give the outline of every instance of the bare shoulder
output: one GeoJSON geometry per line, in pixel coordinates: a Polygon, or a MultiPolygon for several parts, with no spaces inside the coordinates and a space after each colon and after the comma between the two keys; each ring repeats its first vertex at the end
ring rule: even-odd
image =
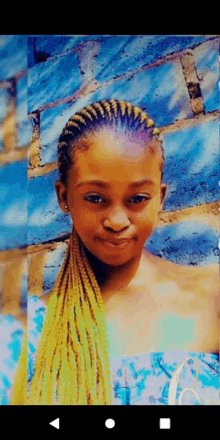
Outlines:
{"type": "Polygon", "coordinates": [[[206,281],[208,283],[207,288],[209,284],[211,288],[215,290],[219,288],[219,264],[217,264],[219,263],[201,266],[197,266],[192,268],[192,273],[193,279],[195,279],[198,283],[206,281]]]}
{"type": "Polygon", "coordinates": [[[213,308],[214,310],[218,310],[220,316],[219,285],[219,264],[212,264],[210,265],[185,267],[180,278],[180,287],[182,292],[187,290],[188,291],[194,292],[195,297],[208,306],[213,308]]]}
{"type": "Polygon", "coordinates": [[[219,286],[220,282],[219,277],[219,264],[217,263],[208,265],[198,266],[187,266],[174,263],[166,260],[162,260],[160,267],[160,273],[167,278],[176,282],[181,289],[186,290],[190,290],[196,292],[206,292],[210,295],[216,296],[217,294],[219,297],[219,286]]]}

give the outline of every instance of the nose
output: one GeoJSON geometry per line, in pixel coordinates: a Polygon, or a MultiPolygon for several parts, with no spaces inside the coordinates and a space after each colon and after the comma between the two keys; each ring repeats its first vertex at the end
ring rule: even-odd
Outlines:
{"type": "Polygon", "coordinates": [[[105,227],[109,227],[115,230],[120,230],[130,225],[130,222],[128,218],[126,213],[119,207],[117,207],[112,210],[108,214],[104,221],[104,225],[105,227]]]}

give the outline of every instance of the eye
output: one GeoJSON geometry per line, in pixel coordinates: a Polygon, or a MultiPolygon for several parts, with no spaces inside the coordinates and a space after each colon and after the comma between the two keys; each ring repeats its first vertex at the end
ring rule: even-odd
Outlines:
{"type": "Polygon", "coordinates": [[[89,198],[94,198],[98,199],[96,198],[101,199],[101,197],[97,195],[93,194],[94,195],[90,195],[84,198],[86,199],[84,200],[88,200],[88,201],[92,203],[97,203],[93,201],[91,202],[90,200],[87,199],[89,198]]]}
{"type": "MultiPolygon", "coordinates": [[[[134,198],[138,199],[142,199],[149,200],[149,198],[145,196],[139,195],[135,196],[130,200],[136,199],[134,198]]],[[[137,203],[139,203],[138,201],[137,203]]]]}
{"type": "MultiPolygon", "coordinates": [[[[85,200],[89,201],[90,203],[94,203],[96,204],[101,202],[95,202],[94,199],[91,202],[91,198],[94,198],[97,200],[97,199],[101,199],[104,200],[99,195],[95,194],[91,195],[90,195],[86,197],[85,196],[85,200]],[[90,200],[88,200],[89,198],[90,200]]],[[[139,201],[134,202],[135,204],[140,203],[140,199],[149,200],[149,197],[144,196],[140,195],[136,195],[138,196],[131,197],[133,198],[129,200],[139,199],[139,201]]]]}

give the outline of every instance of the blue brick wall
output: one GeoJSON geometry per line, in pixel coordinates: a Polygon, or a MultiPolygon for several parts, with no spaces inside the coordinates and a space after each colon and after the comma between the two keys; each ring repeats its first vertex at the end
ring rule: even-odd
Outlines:
{"type": "Polygon", "coordinates": [[[113,98],[126,100],[142,107],[156,122],[156,126],[164,126],[172,123],[176,120],[192,117],[193,115],[190,105],[190,100],[181,67],[179,62],[169,62],[160,66],[139,73],[128,78],[119,80],[112,84],[103,86],[98,90],[72,103],[65,103],[42,111],[40,118],[41,134],[41,165],[57,160],[57,147],[59,136],[63,127],[71,116],[77,111],[85,106],[102,99],[108,99],[113,98]]]}
{"type": "MultiPolygon", "coordinates": [[[[208,40],[208,37],[188,37],[146,36],[114,37],[116,36],[94,38],[94,42],[96,41],[99,46],[98,56],[95,51],[95,61],[93,71],[94,78],[102,83],[119,76],[136,70],[147,64],[154,62],[158,59],[173,52],[182,50],[208,40]]],[[[28,69],[29,80],[28,83],[28,112],[30,113],[43,106],[49,103],[73,94],[82,84],[83,80],[83,76],[80,71],[79,59],[76,51],[72,51],[61,56],[50,59],[50,57],[44,62],[38,63],[28,69]]],[[[49,48],[54,47],[56,40],[54,37],[45,37],[45,42],[40,41],[41,45],[41,52],[45,48],[45,52],[49,55],[51,50],[53,55],[55,50],[49,48]]],[[[73,39],[72,44],[72,48],[83,41],[73,39]]],[[[62,52],[63,45],[59,46],[59,37],[58,39],[58,47],[55,52],[58,53],[62,52]]],[[[71,40],[67,40],[65,47],[71,48],[71,40]]],[[[33,39],[31,39],[28,44],[33,46],[33,39]]],[[[28,55],[32,59],[32,55],[28,55]]]]}
{"type": "MultiPolygon", "coordinates": [[[[29,40],[30,51],[28,77],[28,111],[33,112],[45,107],[40,114],[40,162],[42,166],[56,161],[58,138],[68,119],[78,110],[95,101],[111,98],[124,99],[142,107],[155,121],[158,127],[169,126],[176,122],[194,118],[189,94],[180,59],[174,54],[189,48],[193,54],[204,105],[205,113],[219,110],[219,70],[219,40],[212,37],[139,36],[115,37],[92,36],[70,37],[46,36],[35,38],[35,45],[33,53],[33,39],[29,40]],[[99,86],[98,90],[84,95],[79,99],[73,99],[69,102],[62,101],[77,92],[82,85],[86,71],[82,72],[83,57],[89,47],[92,67],[84,59],[84,64],[92,73],[99,86]],[[147,65],[173,53],[172,58],[150,67],[147,65]],[[93,52],[91,39],[97,47],[93,52]],[[130,74],[125,77],[119,77],[125,74],[130,74]],[[144,66],[148,67],[139,71],[144,66]]],[[[164,180],[168,185],[168,191],[164,205],[164,212],[191,207],[219,200],[219,122],[214,120],[183,128],[164,135],[165,166],[164,173],[164,180]]],[[[170,226],[157,227],[146,246],[151,246],[152,251],[156,254],[160,237],[159,248],[165,258],[184,264],[204,264],[218,260],[217,233],[212,227],[206,227],[202,221],[198,224],[187,221],[170,226]],[[208,239],[204,244],[203,239],[204,233],[208,239]],[[197,242],[194,236],[195,231],[198,236],[197,242]]],[[[39,244],[71,232],[72,223],[69,216],[62,213],[57,202],[54,187],[58,174],[57,170],[47,175],[36,177],[29,180],[29,219],[28,244],[39,244]],[[47,188],[46,192],[41,188],[47,188]]],[[[46,290],[51,283],[47,272],[44,286],[46,290]]]]}
{"type": "Polygon", "coordinates": [[[9,36],[5,35],[1,35],[0,38],[0,80],[5,80],[14,77],[15,75],[23,70],[27,69],[27,36],[23,35],[17,36],[13,35],[9,36]]]}
{"type": "Polygon", "coordinates": [[[1,199],[0,222],[0,250],[18,248],[27,245],[27,191],[27,159],[21,161],[9,163],[6,165],[0,167],[0,185],[1,199]]]}
{"type": "Polygon", "coordinates": [[[31,140],[32,134],[32,129],[31,122],[27,117],[28,112],[27,109],[27,98],[28,94],[27,85],[27,73],[26,75],[19,79],[18,78],[17,85],[17,146],[19,147],[28,146],[31,140]]]}
{"type": "Polygon", "coordinates": [[[195,67],[196,65],[197,74],[200,80],[200,85],[204,102],[205,108],[206,113],[214,111],[219,108],[219,42],[218,38],[215,42],[214,47],[207,47],[202,50],[196,49],[194,51],[195,67]]]}
{"type": "Polygon", "coordinates": [[[182,130],[165,135],[163,144],[165,153],[164,179],[168,186],[168,194],[165,200],[164,210],[168,210],[182,209],[190,206],[194,206],[219,200],[220,196],[220,191],[218,183],[220,174],[219,163],[219,121],[215,120],[206,123],[186,128],[182,130]]]}
{"type": "Polygon", "coordinates": [[[71,231],[72,225],[72,221],[70,217],[62,212],[58,204],[57,197],[55,191],[54,184],[58,177],[58,171],[56,170],[48,174],[39,177],[33,178],[28,181],[28,235],[27,239],[29,245],[41,243],[60,237],[71,231]]]}
{"type": "Polygon", "coordinates": [[[61,267],[67,247],[66,243],[60,243],[58,247],[54,250],[49,252],[47,255],[47,259],[44,265],[43,272],[43,289],[44,293],[47,293],[51,291],[55,282],[61,267]]]}
{"type": "Polygon", "coordinates": [[[211,226],[198,222],[181,221],[175,224],[158,228],[155,229],[152,234],[146,242],[144,247],[150,252],[174,263],[185,265],[206,265],[220,262],[219,261],[218,236],[219,235],[211,226]]]}
{"type": "Polygon", "coordinates": [[[0,151],[4,150],[3,149],[3,137],[2,124],[7,112],[7,107],[8,97],[7,90],[3,89],[1,90],[0,91],[0,151]]]}
{"type": "Polygon", "coordinates": [[[74,36],[70,37],[62,36],[45,35],[45,36],[28,37],[28,68],[38,63],[38,59],[48,59],[49,57],[64,53],[73,49],[80,45],[85,44],[89,41],[100,42],[100,53],[97,62],[98,68],[96,74],[105,69],[105,73],[107,76],[113,67],[114,71],[119,67],[120,71],[126,72],[129,68],[133,70],[133,65],[136,69],[146,64],[151,63],[162,57],[188,48],[192,48],[201,43],[215,37],[209,37],[169,36],[165,35],[113,36],[96,35],[74,36]],[[109,61],[111,61],[111,65],[109,67],[109,61]]]}

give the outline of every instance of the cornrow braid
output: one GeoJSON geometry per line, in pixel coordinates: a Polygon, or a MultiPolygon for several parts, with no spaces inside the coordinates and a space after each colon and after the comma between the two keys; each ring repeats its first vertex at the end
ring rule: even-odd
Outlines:
{"type": "Polygon", "coordinates": [[[104,118],[105,114],[105,112],[100,102],[96,102],[92,105],[98,110],[99,110],[100,113],[103,118],[104,118]]]}
{"type": "Polygon", "coordinates": [[[91,120],[89,121],[93,121],[93,117],[91,115],[86,109],[81,109],[83,110],[79,110],[78,113],[79,114],[81,114],[89,119],[91,120]]]}
{"type": "Polygon", "coordinates": [[[94,115],[92,116],[95,116],[97,120],[98,118],[98,114],[95,109],[92,105],[88,105],[85,109],[86,109],[86,111],[90,112],[94,115]]]}
{"type": "Polygon", "coordinates": [[[80,127],[77,123],[71,120],[69,121],[68,121],[67,125],[65,126],[69,128],[70,127],[74,127],[79,129],[80,127]]]}
{"type": "Polygon", "coordinates": [[[110,99],[109,102],[114,112],[114,116],[116,119],[117,115],[117,101],[114,99],[110,99]]]}
{"type": "MultiPolygon", "coordinates": [[[[87,151],[87,148],[78,142],[74,149],[74,140],[79,139],[83,135],[110,124],[116,129],[118,124],[125,130],[125,135],[130,129],[134,132],[141,127],[149,132],[149,140],[154,136],[156,136],[159,142],[159,129],[154,127],[154,121],[148,117],[147,113],[141,109],[141,108],[123,100],[110,99],[104,100],[106,99],[93,103],[80,110],[70,118],[63,130],[59,140],[58,149],[58,163],[60,180],[66,185],[67,183],[67,173],[69,168],[74,165],[73,161],[74,157],[73,153],[78,150],[87,151]]],[[[163,161],[161,168],[163,174],[164,153],[161,142],[163,161]]]]}
{"type": "MultiPolygon", "coordinates": [[[[75,115],[70,118],[70,121],[74,121],[74,122],[76,121],[81,123],[82,124],[86,125],[86,122],[84,118],[80,115],[76,113],[75,115]]],[[[68,126],[68,123],[67,124],[68,126]]]]}
{"type": "Polygon", "coordinates": [[[103,106],[109,118],[109,120],[112,120],[112,116],[111,107],[108,101],[104,100],[102,100],[101,103],[103,106]]]}
{"type": "Polygon", "coordinates": [[[127,106],[125,101],[120,100],[119,103],[120,108],[122,116],[124,116],[126,112],[127,106]]]}
{"type": "Polygon", "coordinates": [[[134,118],[135,119],[137,119],[141,114],[142,113],[140,108],[136,106],[134,108],[133,106],[134,118]]]}

